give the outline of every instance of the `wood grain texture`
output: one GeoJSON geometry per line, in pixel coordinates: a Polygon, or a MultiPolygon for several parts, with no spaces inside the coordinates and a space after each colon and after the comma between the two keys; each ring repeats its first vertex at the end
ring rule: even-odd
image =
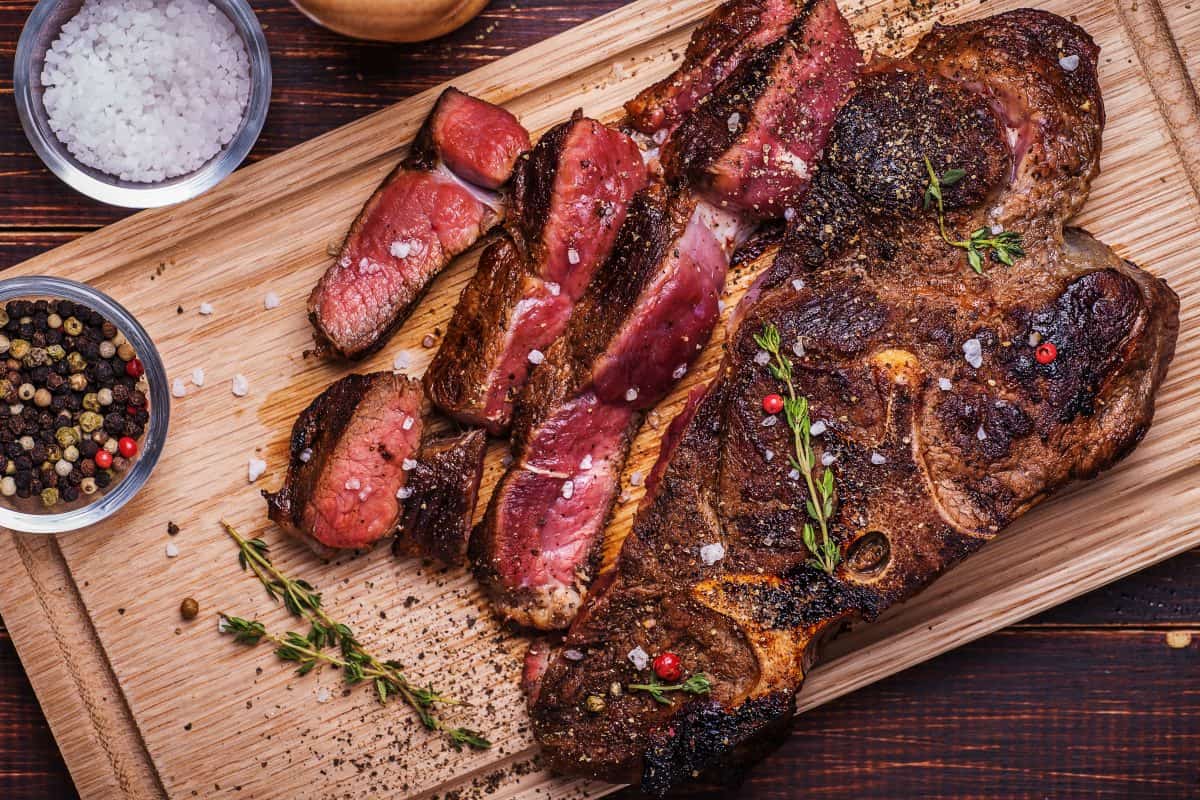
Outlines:
{"type": "MultiPolygon", "coordinates": [[[[80,597],[94,618],[100,640],[110,652],[117,655],[118,672],[129,667],[127,684],[122,687],[136,713],[145,710],[147,723],[139,716],[142,733],[178,752],[178,761],[185,761],[197,751],[214,748],[225,740],[248,741],[255,747],[265,747],[271,755],[269,766],[243,783],[222,783],[221,788],[203,787],[203,796],[232,795],[240,785],[244,791],[236,796],[269,796],[280,784],[272,777],[278,770],[294,770],[298,762],[362,747],[365,739],[367,752],[392,744],[397,737],[407,743],[409,733],[377,735],[381,727],[408,723],[402,712],[376,713],[367,702],[355,704],[349,697],[339,700],[340,707],[320,710],[324,726],[347,730],[353,741],[314,742],[305,735],[273,749],[262,742],[262,729],[271,726],[271,702],[287,710],[310,703],[309,694],[314,688],[310,679],[307,683],[289,681],[264,653],[257,659],[241,654],[230,655],[217,643],[215,663],[228,666],[230,676],[217,676],[208,682],[214,685],[196,687],[210,677],[205,671],[155,675],[165,667],[161,660],[139,658],[147,643],[130,641],[125,632],[140,625],[150,630],[152,639],[172,624],[170,613],[178,602],[178,594],[172,594],[182,572],[208,571],[220,575],[230,574],[230,585],[217,587],[205,603],[236,599],[240,604],[261,607],[261,595],[245,583],[233,583],[233,574],[220,571],[230,569],[227,550],[212,527],[202,527],[212,520],[197,512],[184,527],[189,538],[185,557],[166,565],[160,559],[164,521],[157,517],[165,512],[173,514],[176,507],[188,507],[177,495],[168,502],[144,508],[128,527],[97,534],[88,545],[74,539],[62,540],[80,597]],[[122,553],[142,558],[144,571],[122,572],[122,553]],[[183,719],[200,718],[188,735],[181,733],[183,719]],[[150,586],[141,585],[145,569],[163,573],[154,577],[150,586]],[[256,663],[267,670],[258,684],[251,671],[256,663]],[[217,708],[203,706],[212,697],[206,693],[215,692],[218,698],[217,708]],[[265,707],[264,721],[247,712],[265,707]],[[253,730],[229,731],[230,721],[253,730]],[[243,709],[242,700],[251,702],[253,709],[243,709]],[[168,688],[172,693],[170,698],[163,697],[168,688]]],[[[351,216],[357,201],[331,204],[323,195],[339,186],[347,195],[368,191],[377,176],[397,154],[377,141],[363,143],[361,132],[368,130],[365,125],[356,126],[359,137],[351,149],[338,148],[337,157],[346,163],[347,170],[324,178],[319,186],[292,190],[314,176],[301,169],[287,172],[292,196],[258,202],[252,180],[242,181],[245,194],[238,197],[240,214],[221,214],[212,204],[198,204],[197,212],[211,228],[219,228],[231,241],[216,242],[210,247],[201,235],[189,236],[187,240],[118,250],[116,246],[105,247],[95,256],[111,266],[96,267],[94,273],[102,287],[106,279],[128,288],[143,319],[149,316],[158,322],[152,331],[162,343],[166,337],[178,356],[176,363],[188,370],[196,357],[211,354],[213,333],[203,330],[191,316],[181,325],[166,312],[173,311],[173,297],[190,301],[189,310],[202,298],[220,297],[219,308],[229,309],[220,320],[213,320],[224,329],[214,335],[221,340],[256,341],[262,345],[257,354],[241,353],[238,359],[250,359],[258,370],[251,377],[259,402],[256,408],[227,411],[232,400],[225,393],[205,395],[216,407],[187,410],[187,399],[175,408],[185,414],[225,413],[224,437],[233,429],[233,437],[243,444],[237,453],[224,453],[195,463],[190,468],[219,476],[212,492],[227,492],[236,498],[229,503],[243,508],[246,521],[254,520],[251,488],[238,484],[249,451],[266,439],[262,446],[276,458],[267,458],[281,466],[282,440],[291,416],[310,394],[338,373],[325,367],[315,367],[293,358],[303,338],[303,326],[285,326],[278,339],[260,341],[255,328],[261,324],[258,308],[260,284],[268,282],[284,296],[278,286],[286,286],[285,308],[280,310],[294,317],[307,284],[323,262],[313,242],[313,251],[297,255],[293,251],[303,248],[291,241],[268,243],[270,247],[288,252],[279,262],[263,265],[252,258],[267,237],[248,230],[269,211],[278,211],[280,215],[309,213],[316,202],[331,219],[319,215],[315,225],[335,231],[351,216]],[[257,283],[226,284],[219,276],[197,274],[201,270],[216,272],[219,266],[233,273],[249,270],[257,275],[257,283]],[[169,265],[168,274],[157,283],[148,282],[149,273],[163,255],[169,265]],[[173,257],[189,252],[193,258],[182,262],[173,257]]],[[[1122,245],[1130,255],[1163,271],[1174,263],[1178,271],[1170,277],[1178,285],[1186,274],[1178,243],[1167,242],[1169,231],[1162,225],[1139,224],[1146,208],[1130,208],[1127,194],[1119,191],[1121,181],[1137,170],[1145,170],[1146,159],[1162,159],[1165,153],[1178,152],[1178,143],[1162,135],[1162,103],[1155,101],[1155,108],[1143,108],[1147,96],[1146,69],[1132,36],[1109,32],[1109,38],[1102,37],[1110,61],[1106,64],[1106,95],[1112,113],[1115,104],[1124,114],[1121,120],[1114,119],[1107,140],[1106,172],[1085,215],[1085,224],[1122,245]],[[1127,89],[1130,80],[1141,82],[1141,95],[1127,89]],[[1114,145],[1114,128],[1125,133],[1114,145]]],[[[1062,500],[1063,512],[1006,535],[1006,539],[1024,536],[997,560],[979,566],[984,575],[962,577],[922,610],[925,598],[915,604],[915,617],[905,619],[902,614],[891,625],[924,627],[928,619],[921,614],[931,614],[938,629],[921,644],[922,652],[932,652],[979,634],[984,629],[1017,618],[1037,606],[1019,604],[1001,609],[1002,614],[988,619],[982,626],[971,618],[979,616],[979,610],[958,605],[971,585],[1003,571],[1007,580],[1033,580],[1023,584],[1030,591],[1047,593],[1040,599],[1046,603],[1126,569],[1161,557],[1161,549],[1143,550],[1141,537],[1129,536],[1128,563],[1114,571],[1113,565],[1098,557],[1086,558],[1107,541],[1104,534],[1112,524],[1130,524],[1117,502],[1112,514],[1092,517],[1102,531],[1086,533],[1071,553],[1053,551],[1055,539],[1033,545],[1035,558],[1027,564],[1020,541],[1026,549],[1036,532],[1062,524],[1066,532],[1073,512],[1065,511],[1068,502],[1073,509],[1086,508],[1090,502],[1083,492],[1062,500]],[[1078,571],[1057,575],[1060,581],[1078,580],[1077,586],[1063,586],[1040,580],[1046,572],[1053,572],[1061,560],[1073,555],[1084,554],[1078,571]],[[954,624],[955,617],[964,618],[966,627],[954,624]]],[[[403,643],[406,660],[412,659],[422,671],[443,666],[450,671],[463,671],[467,664],[434,651],[438,635],[455,637],[460,629],[473,630],[465,625],[470,618],[477,619],[476,627],[488,627],[469,585],[461,576],[440,575],[437,597],[429,597],[429,587],[409,561],[396,567],[385,558],[362,559],[321,571],[321,585],[333,586],[340,577],[352,582],[338,588],[334,594],[365,622],[376,610],[381,592],[394,599],[409,595],[422,599],[404,622],[368,626],[372,634],[390,643],[403,643]],[[447,612],[451,618],[444,621],[438,618],[447,612]]],[[[854,654],[867,652],[867,659],[889,660],[884,670],[865,670],[865,678],[891,671],[901,662],[893,661],[893,652],[882,638],[888,630],[878,627],[878,635],[867,630],[836,644],[835,653],[845,654],[837,663],[814,677],[813,694],[805,698],[806,703],[827,698],[857,683],[842,680],[834,670],[854,668],[854,654]],[[856,645],[869,645],[868,651],[856,650],[856,645]]],[[[382,780],[370,777],[370,768],[360,773],[355,765],[331,764],[317,769],[313,778],[322,796],[335,796],[338,791],[403,793],[403,775],[418,770],[412,764],[388,764],[381,768],[369,759],[361,760],[386,774],[382,780]]],[[[511,724],[505,715],[516,702],[511,677],[520,643],[498,638],[498,633],[488,628],[484,633],[467,635],[469,652],[485,641],[488,659],[509,672],[498,678],[489,677],[482,693],[500,713],[487,715],[491,724],[511,724]]],[[[1190,453],[1161,445],[1145,459],[1141,468],[1166,463],[1156,468],[1155,497],[1169,494],[1173,486],[1185,494],[1190,487],[1168,479],[1186,477],[1195,465],[1190,453]]],[[[420,769],[429,766],[418,760],[428,756],[436,771],[456,769],[469,759],[447,759],[446,754],[427,749],[428,743],[419,737],[412,740],[420,769]]],[[[614,103],[630,93],[631,89],[608,86],[604,69],[594,70],[591,76],[599,83],[586,98],[599,98],[598,109],[614,103]]],[[[1147,206],[1158,209],[1178,195],[1182,187],[1178,180],[1165,181],[1141,199],[1147,206]]],[[[1125,468],[1104,483],[1118,499],[1140,488],[1132,467],[1125,468]],[[1126,475],[1126,483],[1111,484],[1126,475]]],[[[406,329],[404,346],[414,348],[425,331],[437,325],[437,313],[422,316],[406,329]]],[[[749,791],[780,790],[779,782],[769,780],[778,757],[754,772],[749,791]],[[768,776],[767,784],[760,787],[758,775],[768,776]]],[[[1095,31],[1110,23],[1114,8],[1099,5],[1087,13],[1081,12],[1084,24],[1095,31]]],[[[821,752],[807,753],[796,762],[787,761],[787,775],[804,775],[820,764],[821,752]]],[[[400,142],[405,139],[404,127],[414,125],[420,113],[390,114],[397,130],[383,129],[400,142]]],[[[1186,400],[1186,374],[1181,378],[1178,364],[1169,391],[1173,409],[1186,400]]],[[[460,265],[435,291],[454,297],[469,265],[460,265]]],[[[286,561],[303,570],[321,569],[302,551],[286,548],[286,561]]],[[[207,649],[215,644],[210,630],[182,632],[183,640],[207,649]]],[[[1054,771],[1031,769],[1011,796],[1021,796],[1020,786],[1031,786],[1039,777],[1054,779],[1054,771]]],[[[169,214],[156,217],[151,225],[131,225],[126,230],[143,230],[146,236],[160,225],[171,225],[178,218],[169,214]]],[[[508,75],[490,88],[496,91],[539,94],[529,87],[515,86],[508,75]]],[[[554,96],[513,96],[515,106],[525,101],[531,109],[545,111],[543,104],[554,96]]],[[[639,441],[638,457],[645,460],[653,455],[655,434],[649,431],[639,441]]],[[[846,771],[820,779],[827,793],[846,786],[846,771]]],[[[1104,785],[1105,772],[1094,765],[1084,767],[1091,785],[1104,785]]],[[[83,263],[79,254],[92,251],[69,248],[56,255],[70,263],[83,263]]],[[[1182,213],[1185,225],[1195,225],[1195,198],[1187,200],[1182,213]]],[[[868,24],[881,9],[858,10],[860,24],[868,24]]],[[[577,91],[570,78],[561,78],[553,91],[577,91]]],[[[530,788],[542,779],[537,774],[524,776],[516,785],[530,788]]],[[[1186,435],[1186,422],[1181,420],[1166,436],[1177,438],[1186,435]]],[[[152,747],[156,766],[176,757],[152,747]]],[[[484,770],[465,781],[465,788],[483,781],[491,770],[484,770]]],[[[871,795],[887,796],[887,785],[868,783],[871,795]]],[[[930,12],[917,9],[913,27],[924,26],[930,12]]],[[[1134,517],[1133,524],[1154,519],[1154,508],[1134,517]]],[[[933,781],[937,778],[927,771],[925,777],[912,777],[917,782],[901,785],[919,786],[919,781],[933,781]]],[[[1137,783],[1122,784],[1129,792],[1115,796],[1136,796],[1137,783]]],[[[900,709],[899,694],[888,698],[887,707],[900,709]]],[[[610,40],[588,41],[601,48],[615,46],[610,40]]],[[[167,773],[163,784],[187,780],[167,773]]],[[[1187,500],[1186,494],[1175,495],[1170,502],[1181,504],[1187,500]]],[[[301,234],[315,241],[319,235],[308,229],[301,234]]],[[[937,790],[951,793],[934,796],[959,796],[944,785],[937,790]]],[[[85,796],[102,796],[80,784],[85,796]]],[[[1159,434],[1164,424],[1162,412],[1153,437],[1159,434]]],[[[807,721],[826,712],[824,708],[804,717],[807,721]]],[[[322,155],[320,148],[310,148],[309,158],[322,155]]],[[[705,363],[711,367],[715,353],[710,352],[705,363]]],[[[543,114],[546,124],[554,119],[553,113],[543,114]]],[[[54,264],[55,259],[41,259],[43,265],[54,264]]],[[[516,722],[516,737],[521,738],[520,723],[516,722]]],[[[166,463],[155,480],[161,482],[166,463]]],[[[870,758],[864,760],[864,769],[870,769],[870,758]]],[[[1063,754],[1069,754],[1069,745],[1064,742],[1063,754]]],[[[982,557],[991,559],[992,547],[982,557]]],[[[427,306],[437,306],[433,296],[427,306]]],[[[46,679],[35,673],[35,682],[46,679]]],[[[996,609],[982,609],[985,616],[996,609]]],[[[986,703],[972,707],[985,710],[986,703]]],[[[301,790],[298,796],[313,796],[301,790]]],[[[1181,348],[1181,362],[1187,349],[1181,348]]],[[[968,724],[965,710],[962,724],[968,724]]],[[[976,789],[964,790],[963,797],[976,789]]],[[[979,683],[973,679],[969,690],[979,683]]],[[[381,364],[391,359],[380,357],[381,364]]],[[[928,746],[917,751],[927,753],[928,746]]]]}

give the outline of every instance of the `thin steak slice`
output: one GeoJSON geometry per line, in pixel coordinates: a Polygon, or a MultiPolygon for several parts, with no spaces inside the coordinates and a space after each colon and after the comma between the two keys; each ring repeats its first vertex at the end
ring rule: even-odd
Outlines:
{"type": "Polygon", "coordinates": [[[530,147],[528,134],[510,112],[450,88],[442,94],[419,133],[410,154],[375,190],[350,228],[338,256],[311,293],[308,307],[318,351],[353,359],[363,358],[383,345],[408,316],[434,277],[457,255],[468,248],[505,216],[504,197],[493,191],[506,181],[518,157],[530,147]]]}
{"type": "Polygon", "coordinates": [[[308,542],[318,554],[327,555],[338,549],[366,549],[395,530],[402,510],[399,496],[408,479],[405,467],[420,447],[424,398],[419,381],[386,371],[364,375],[354,374],[335,382],[313,401],[298,418],[291,433],[289,470],[282,487],[276,493],[262,492],[268,503],[268,516],[287,531],[308,542]]]}
{"type": "Polygon", "coordinates": [[[526,380],[531,367],[565,328],[569,314],[596,270],[607,258],[631,197],[646,181],[645,167],[636,144],[628,136],[579,114],[548,132],[516,170],[513,182],[514,213],[509,225],[511,237],[502,238],[484,250],[477,273],[462,294],[444,340],[424,379],[432,401],[449,415],[465,423],[481,425],[494,435],[508,429],[514,397],[526,380]]]}
{"type": "Polygon", "coordinates": [[[806,4],[803,0],[730,0],[713,11],[692,36],[682,64],[669,76],[645,89],[625,105],[629,123],[637,130],[663,139],[726,78],[745,60],[784,35],[792,22],[803,10],[806,4]]]}
{"type": "Polygon", "coordinates": [[[436,559],[447,565],[458,566],[465,562],[468,541],[482,475],[487,439],[482,429],[473,429],[459,434],[439,437],[423,443],[406,485],[400,492],[405,509],[394,547],[397,555],[415,555],[436,559]]]}
{"type": "Polygon", "coordinates": [[[712,203],[759,218],[778,217],[797,206],[807,191],[813,167],[823,148],[838,109],[854,82],[862,58],[850,27],[833,0],[816,0],[806,3],[784,35],[743,62],[718,90],[684,119],[664,147],[662,158],[668,181],[684,182],[701,189],[712,203]]]}
{"type": "Polygon", "coordinates": [[[471,557],[480,579],[501,616],[520,625],[549,630],[569,625],[598,563],[604,525],[619,491],[619,479],[636,425],[637,413],[658,403],[693,363],[718,319],[718,299],[738,230],[737,220],[690,195],[673,198],[658,184],[636,195],[610,259],[576,307],[565,334],[554,343],[520,396],[513,424],[514,461],[491,498],[487,514],[471,540],[471,557]]]}
{"type": "Polygon", "coordinates": [[[1104,115],[1096,71],[1098,48],[1081,28],[1046,12],[1022,10],[931,31],[905,61],[875,64],[842,108],[811,191],[729,344],[720,374],[663,451],[657,487],[639,513],[612,570],[599,578],[559,649],[530,659],[531,719],[547,765],[569,774],[635,784],[657,796],[698,773],[759,756],[781,739],[820,642],[849,620],[869,619],[914,594],[1031,508],[1077,479],[1092,478],[1132,451],[1151,425],[1155,397],[1174,352],[1179,322],[1178,298],[1165,283],[1065,222],[1083,203],[1098,168],[1104,115]],[[827,539],[803,536],[819,503],[788,457],[795,448],[791,426],[762,409],[765,394],[787,391],[757,339],[772,325],[798,391],[807,397],[815,478],[832,484],[827,539]],[[1005,264],[985,251],[984,274],[972,272],[964,251],[943,241],[936,209],[924,209],[927,157],[937,175],[961,168],[962,178],[943,187],[946,230],[959,236],[995,227],[1021,236],[1025,252],[1005,264]],[[685,676],[707,675],[710,691],[664,691],[661,704],[640,687],[652,681],[651,659],[667,650],[679,655],[685,676]]]}

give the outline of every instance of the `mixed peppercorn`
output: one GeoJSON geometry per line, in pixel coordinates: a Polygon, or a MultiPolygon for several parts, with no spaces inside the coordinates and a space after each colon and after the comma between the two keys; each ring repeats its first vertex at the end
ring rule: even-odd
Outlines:
{"type": "Polygon", "coordinates": [[[144,367],[133,347],[115,327],[95,311],[67,300],[12,300],[0,307],[0,359],[4,359],[4,373],[0,380],[0,397],[7,406],[0,413],[0,496],[21,498],[38,497],[47,509],[108,488],[131,464],[150,419],[144,380],[144,367]]]}

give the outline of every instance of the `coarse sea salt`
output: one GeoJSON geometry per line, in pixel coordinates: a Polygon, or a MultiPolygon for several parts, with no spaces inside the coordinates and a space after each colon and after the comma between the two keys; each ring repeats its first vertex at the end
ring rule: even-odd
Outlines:
{"type": "Polygon", "coordinates": [[[203,368],[198,367],[193,369],[192,374],[192,382],[198,387],[203,387],[205,380],[205,372],[203,368]]]}
{"type": "Polygon", "coordinates": [[[47,51],[41,77],[48,124],[58,138],[80,162],[127,181],[152,183],[192,172],[219,153],[240,128],[251,91],[250,66],[245,44],[230,19],[207,0],[85,0],[77,14],[65,23],[47,51]]]}
{"type": "Polygon", "coordinates": [[[264,297],[264,308],[267,310],[271,310],[279,307],[280,303],[280,298],[274,291],[268,291],[264,297]]]}
{"type": "Polygon", "coordinates": [[[645,669],[649,663],[649,655],[641,646],[637,646],[627,654],[628,659],[634,665],[636,669],[641,670],[645,669]]]}
{"type": "Polygon", "coordinates": [[[265,472],[267,465],[265,461],[257,458],[250,458],[248,462],[248,479],[251,483],[256,481],[265,472]]]}
{"type": "Polygon", "coordinates": [[[172,397],[181,398],[186,395],[186,387],[183,380],[177,376],[172,382],[171,391],[172,397]]]}
{"type": "Polygon", "coordinates": [[[199,306],[198,312],[202,315],[208,316],[212,315],[214,310],[212,304],[207,302],[202,302],[199,306]]]}
{"type": "Polygon", "coordinates": [[[700,555],[701,559],[705,565],[712,565],[724,558],[726,552],[722,543],[717,542],[702,546],[700,549],[700,555]]]}
{"type": "Polygon", "coordinates": [[[248,380],[243,374],[239,373],[234,376],[231,385],[231,390],[234,395],[238,397],[243,397],[248,394],[249,388],[248,380]]]}

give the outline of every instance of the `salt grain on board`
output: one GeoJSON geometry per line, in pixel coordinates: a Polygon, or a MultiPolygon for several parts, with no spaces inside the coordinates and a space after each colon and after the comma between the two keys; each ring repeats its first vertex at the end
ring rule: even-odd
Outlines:
{"type": "Polygon", "coordinates": [[[279,307],[280,303],[280,299],[276,293],[272,291],[268,291],[264,297],[263,305],[266,310],[271,310],[279,307]]]}
{"type": "Polygon", "coordinates": [[[265,472],[267,465],[265,461],[257,458],[250,458],[248,462],[248,478],[249,482],[253,483],[265,472]]]}
{"type": "Polygon", "coordinates": [[[243,374],[239,373],[234,376],[231,385],[231,390],[234,395],[238,397],[243,397],[247,395],[249,390],[248,380],[243,374]]]}

